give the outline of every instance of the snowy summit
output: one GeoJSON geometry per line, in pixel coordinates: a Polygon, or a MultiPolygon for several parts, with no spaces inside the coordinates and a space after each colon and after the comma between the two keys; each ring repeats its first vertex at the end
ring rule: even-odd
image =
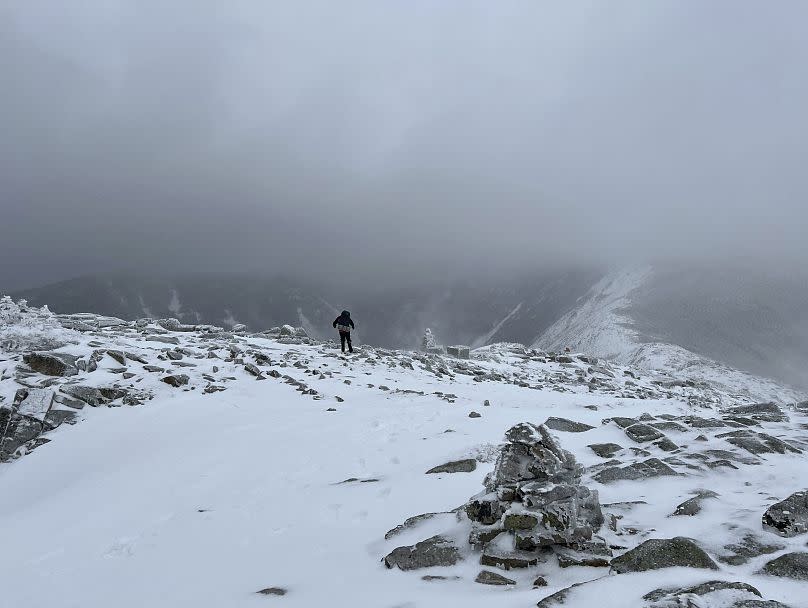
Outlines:
{"type": "MultiPolygon", "coordinates": [[[[358,345],[354,354],[341,355],[338,342],[314,340],[305,329],[285,326],[262,332],[181,323],[175,319],[127,321],[90,314],[60,315],[6,298],[0,302],[0,522],[2,606],[86,608],[316,606],[463,607],[808,607],[808,479],[808,397],[798,391],[705,362],[652,370],[629,360],[600,358],[588,352],[555,352],[513,344],[494,344],[472,350],[468,359],[445,354],[432,343],[417,353],[358,345]]],[[[617,305],[634,277],[601,286],[617,305]]],[[[568,332],[585,317],[583,309],[562,323],[568,332]]]]}

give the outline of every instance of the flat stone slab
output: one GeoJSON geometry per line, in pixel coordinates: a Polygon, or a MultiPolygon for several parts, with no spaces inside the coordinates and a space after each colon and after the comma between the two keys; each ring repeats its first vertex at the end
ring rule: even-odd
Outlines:
{"type": "Polygon", "coordinates": [[[434,467],[426,472],[428,474],[448,473],[469,472],[476,471],[477,463],[475,459],[462,459],[464,460],[453,461],[434,467]]]}
{"type": "Polygon", "coordinates": [[[43,422],[54,400],[55,392],[49,389],[43,389],[32,388],[18,390],[14,400],[18,405],[18,413],[43,422]]]}
{"type": "Polygon", "coordinates": [[[577,433],[584,432],[594,429],[594,426],[579,422],[564,418],[556,417],[549,417],[544,424],[549,428],[556,431],[577,433]]]}

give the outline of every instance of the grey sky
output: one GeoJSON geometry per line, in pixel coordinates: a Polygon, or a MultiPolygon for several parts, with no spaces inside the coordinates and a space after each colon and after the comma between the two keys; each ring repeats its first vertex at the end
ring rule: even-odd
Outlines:
{"type": "Polygon", "coordinates": [[[498,270],[564,262],[616,262],[675,257],[750,260],[797,266],[808,260],[805,229],[808,224],[808,149],[807,5],[802,1],[508,2],[431,1],[395,2],[140,0],[4,0],[0,7],[0,290],[122,267],[302,272],[314,277],[337,274],[364,280],[415,278],[469,269],[498,270]]]}

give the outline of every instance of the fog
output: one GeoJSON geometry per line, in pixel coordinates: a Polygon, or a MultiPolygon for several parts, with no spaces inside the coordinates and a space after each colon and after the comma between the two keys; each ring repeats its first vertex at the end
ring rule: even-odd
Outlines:
{"type": "Polygon", "coordinates": [[[472,273],[495,273],[551,265],[671,260],[748,263],[777,269],[801,267],[807,258],[808,128],[807,38],[803,35],[808,9],[804,2],[665,1],[647,2],[329,2],[86,0],[79,2],[5,0],[0,5],[0,290],[24,287],[78,275],[123,268],[281,273],[384,285],[472,273]]]}

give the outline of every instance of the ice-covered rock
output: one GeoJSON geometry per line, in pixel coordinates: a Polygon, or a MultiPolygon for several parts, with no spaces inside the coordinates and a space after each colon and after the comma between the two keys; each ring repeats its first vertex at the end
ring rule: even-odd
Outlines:
{"type": "Polygon", "coordinates": [[[32,370],[45,375],[54,376],[73,376],[78,374],[78,370],[76,364],[77,357],[71,355],[52,353],[41,353],[33,352],[24,355],[23,360],[32,370]]]}
{"type": "Polygon", "coordinates": [[[717,570],[718,566],[695,542],[682,536],[669,539],[651,539],[630,550],[611,561],[612,570],[617,573],[640,572],[671,567],[681,567],[717,570]]]}
{"type": "Polygon", "coordinates": [[[475,545],[487,545],[490,539],[496,538],[496,545],[484,549],[483,562],[490,565],[503,564],[507,567],[536,563],[537,553],[547,547],[565,547],[585,550],[604,520],[596,492],[581,484],[582,468],[571,453],[562,449],[545,425],[521,423],[506,432],[506,444],[502,447],[493,471],[485,480],[485,491],[471,499],[466,507],[466,512],[473,525],[469,541],[475,545]]]}
{"type": "Polygon", "coordinates": [[[438,566],[451,566],[460,561],[461,555],[457,546],[449,539],[438,535],[417,543],[412,546],[403,546],[395,549],[382,560],[387,568],[398,568],[405,571],[438,566]]]}
{"type": "Polygon", "coordinates": [[[808,490],[803,490],[794,493],[784,500],[769,507],[764,514],[762,519],[763,527],[783,537],[791,537],[808,533],[808,490]]]}

